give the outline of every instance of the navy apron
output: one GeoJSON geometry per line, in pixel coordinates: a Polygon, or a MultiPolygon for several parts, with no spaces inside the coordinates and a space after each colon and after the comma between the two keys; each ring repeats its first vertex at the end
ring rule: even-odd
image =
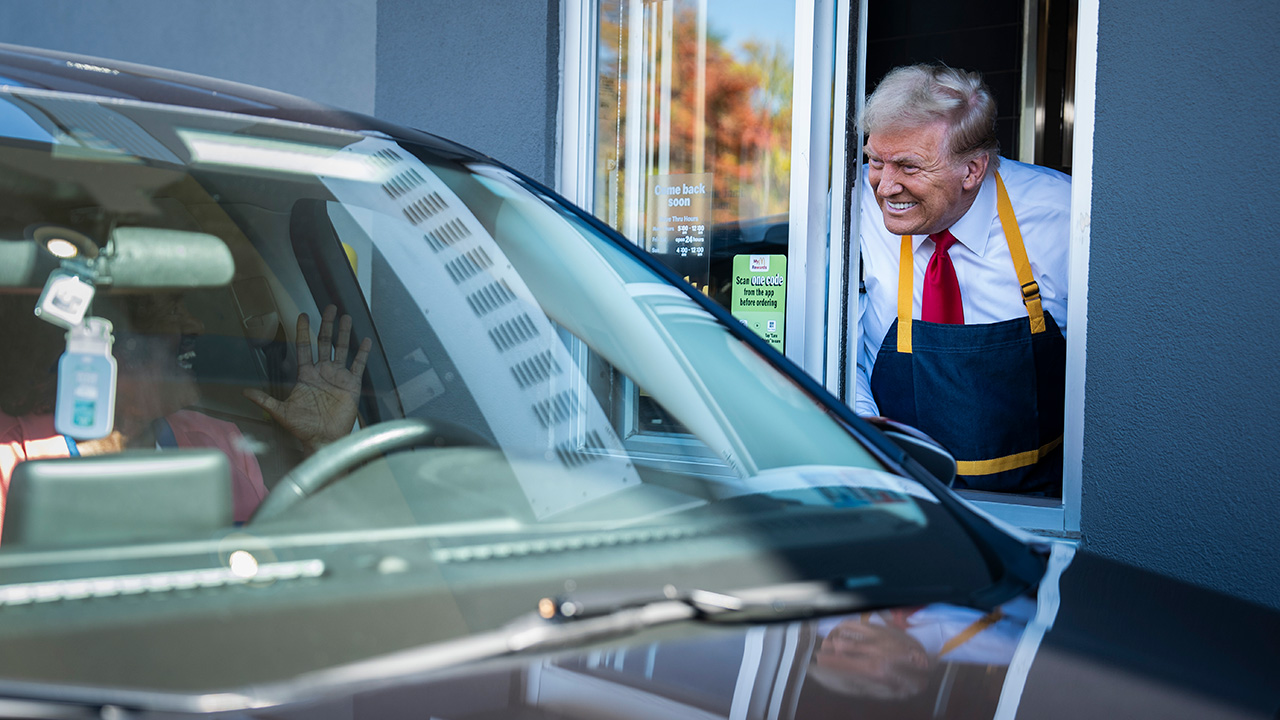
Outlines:
{"type": "Polygon", "coordinates": [[[958,461],[955,488],[1061,496],[1065,368],[1065,340],[1052,316],[1043,307],[1008,194],[997,172],[997,206],[1028,316],[990,324],[944,324],[913,320],[913,261],[911,236],[902,236],[897,320],[889,328],[876,359],[871,378],[872,393],[882,415],[922,430],[946,447],[958,461]]]}

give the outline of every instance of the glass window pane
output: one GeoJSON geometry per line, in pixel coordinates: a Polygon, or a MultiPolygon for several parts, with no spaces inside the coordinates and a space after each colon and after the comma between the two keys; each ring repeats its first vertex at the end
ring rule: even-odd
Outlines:
{"type": "MultiPolygon", "coordinates": [[[[597,134],[594,214],[655,256],[782,351],[785,326],[795,3],[712,0],[601,0],[599,18],[597,134]]],[[[667,437],[684,435],[688,431],[653,403],[643,391],[623,392],[626,408],[622,415],[624,434],[667,437]]]]}
{"type": "MultiPolygon", "coordinates": [[[[678,274],[727,308],[760,308],[734,301],[735,256],[774,256],[772,263],[759,259],[754,264],[784,278],[789,202],[795,3],[716,0],[604,0],[600,2],[595,215],[658,256],[678,274]]],[[[781,350],[784,285],[773,293],[777,316],[770,332],[781,350]]],[[[738,261],[739,273],[751,273],[751,262],[738,261]]]]}

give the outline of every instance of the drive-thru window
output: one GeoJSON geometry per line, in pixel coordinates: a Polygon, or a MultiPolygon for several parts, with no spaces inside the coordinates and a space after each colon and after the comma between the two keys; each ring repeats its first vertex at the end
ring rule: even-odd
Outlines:
{"type": "MultiPolygon", "coordinates": [[[[848,201],[858,181],[863,136],[856,120],[861,100],[889,68],[906,63],[938,61],[984,72],[1001,108],[998,130],[1004,156],[1074,173],[1071,305],[1068,321],[1067,433],[1063,500],[973,493],[971,499],[1016,524],[1039,531],[1070,535],[1079,529],[1079,490],[1087,256],[1088,176],[1091,165],[1093,34],[1080,31],[1096,22],[1096,3],[1071,0],[988,0],[978,14],[930,0],[903,5],[866,0],[804,0],[746,3],[723,0],[577,0],[566,3],[559,181],[561,192],[652,253],[849,403],[854,401],[859,289],[858,223],[869,222],[848,201]]],[[[619,390],[619,436],[654,453],[682,443],[682,431],[633,388],[619,390]]]]}

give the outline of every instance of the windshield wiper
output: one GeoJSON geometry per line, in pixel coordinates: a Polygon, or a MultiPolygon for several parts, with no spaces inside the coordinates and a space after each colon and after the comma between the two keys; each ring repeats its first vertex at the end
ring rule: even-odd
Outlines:
{"type": "Polygon", "coordinates": [[[619,597],[615,595],[573,595],[541,599],[535,615],[522,618],[508,625],[508,644],[513,653],[565,645],[569,646],[632,634],[654,627],[685,621],[725,623],[753,623],[800,619],[830,614],[856,612],[894,603],[873,591],[853,588],[878,584],[876,577],[851,582],[841,587],[822,581],[787,583],[727,592],[698,589],[680,590],[668,584],[660,594],[648,597],[619,597]]]}

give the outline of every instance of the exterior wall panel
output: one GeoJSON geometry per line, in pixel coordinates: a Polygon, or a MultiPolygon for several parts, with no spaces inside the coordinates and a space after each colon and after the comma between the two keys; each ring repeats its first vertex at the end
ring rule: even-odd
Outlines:
{"type": "Polygon", "coordinates": [[[377,77],[376,114],[385,119],[439,134],[497,158],[547,185],[554,183],[559,81],[560,8],[559,0],[490,0],[465,4],[438,0],[379,0],[378,5],[377,77]]]}
{"type": "Polygon", "coordinates": [[[1280,211],[1280,122],[1280,83],[1276,74],[1280,5],[1264,0],[1220,4],[1178,0],[1161,5],[1155,18],[1152,4],[1139,0],[1109,0],[1100,6],[1093,183],[1082,517],[1083,546],[1107,556],[1280,608],[1280,489],[1275,450],[1280,427],[1280,334],[1275,331],[1276,284],[1280,279],[1280,251],[1274,233],[1280,211]]]}

